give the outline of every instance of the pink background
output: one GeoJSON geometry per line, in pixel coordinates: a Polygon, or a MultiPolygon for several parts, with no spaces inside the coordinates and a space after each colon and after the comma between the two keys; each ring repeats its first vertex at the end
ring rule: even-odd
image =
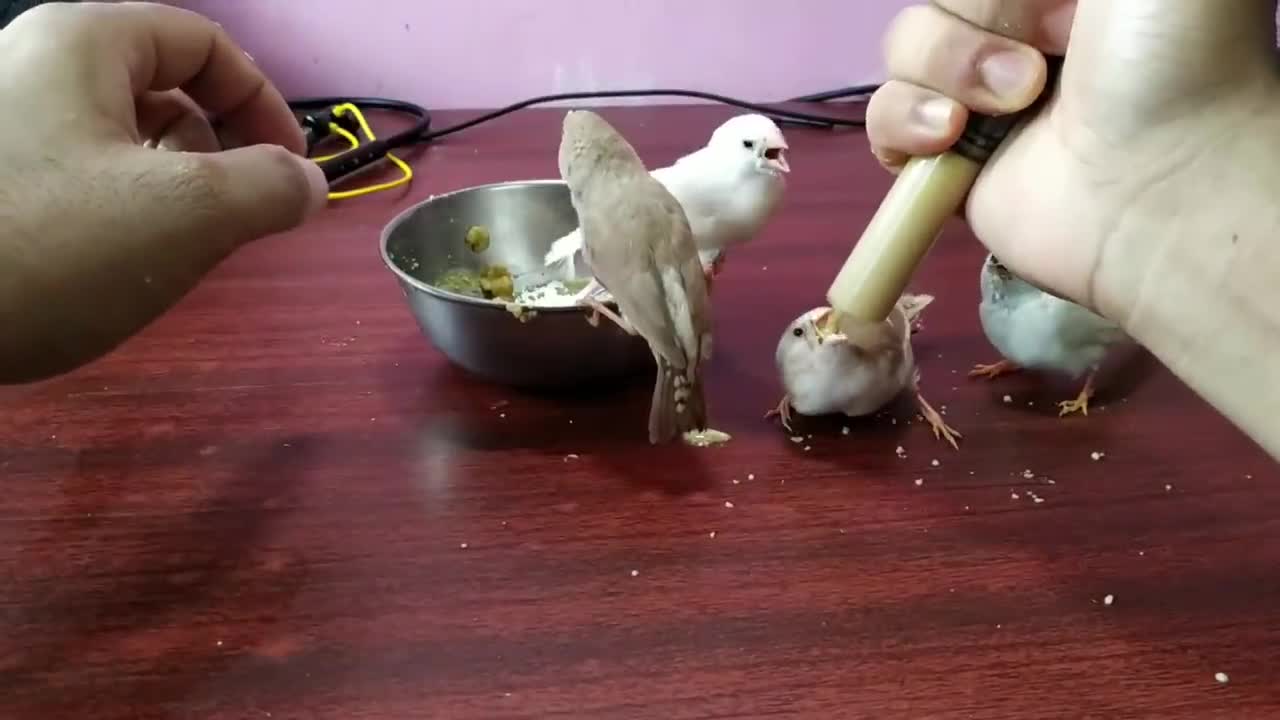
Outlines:
{"type": "Polygon", "coordinates": [[[773,101],[830,88],[882,80],[881,36],[894,14],[910,0],[413,0],[171,0],[172,4],[195,10],[222,23],[289,96],[325,94],[373,94],[415,100],[437,109],[492,107],[551,92],[668,86],[717,92],[755,101],[773,101]]]}

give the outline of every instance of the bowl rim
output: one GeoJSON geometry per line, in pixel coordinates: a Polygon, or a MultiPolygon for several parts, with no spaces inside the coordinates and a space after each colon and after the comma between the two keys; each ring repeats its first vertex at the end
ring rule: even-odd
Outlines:
{"type": "MultiPolygon", "coordinates": [[[[464,193],[498,188],[540,186],[556,186],[567,187],[567,183],[561,179],[544,178],[534,179],[501,181],[460,188],[445,193],[432,195],[413,204],[396,214],[383,228],[380,234],[380,254],[384,263],[401,281],[419,291],[446,301],[497,309],[505,312],[511,303],[475,297],[452,292],[424,282],[408,274],[389,255],[388,244],[392,233],[415,212],[426,205],[464,193]]],[[[540,313],[582,313],[584,309],[577,306],[543,306],[533,305],[527,307],[540,313]]]]}

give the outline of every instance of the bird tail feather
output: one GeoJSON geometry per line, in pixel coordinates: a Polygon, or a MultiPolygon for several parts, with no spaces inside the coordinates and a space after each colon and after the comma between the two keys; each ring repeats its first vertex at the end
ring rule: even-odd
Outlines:
{"type": "Polygon", "coordinates": [[[687,432],[705,430],[708,424],[705,398],[700,372],[689,373],[675,368],[664,358],[655,354],[657,370],[649,420],[649,438],[652,445],[671,441],[687,432]]]}

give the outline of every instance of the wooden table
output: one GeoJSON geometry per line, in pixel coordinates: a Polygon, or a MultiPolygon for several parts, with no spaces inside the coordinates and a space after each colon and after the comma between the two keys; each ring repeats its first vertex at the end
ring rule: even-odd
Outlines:
{"type": "MultiPolygon", "coordinates": [[[[486,718],[864,718],[1020,720],[1031,718],[1259,719],[1280,714],[1280,485],[1274,464],[1163,370],[1138,355],[1109,376],[1092,415],[1059,420],[1053,402],[1075,395],[1072,384],[1030,375],[987,383],[965,379],[972,364],[994,359],[975,318],[980,247],[959,224],[947,229],[916,286],[938,296],[916,341],[928,396],[967,437],[959,453],[939,444],[906,405],[869,422],[811,421],[797,443],[761,416],[779,397],[772,350],[787,321],[816,303],[888,185],[858,132],[789,131],[794,171],[785,207],[758,242],[732,255],[717,287],[718,350],[708,386],[715,424],[735,436],[728,447],[699,451],[645,444],[646,381],[608,395],[547,398],[489,386],[454,369],[422,338],[377,251],[377,233],[396,211],[431,194],[493,180],[554,176],[560,111],[533,111],[464,133],[422,155],[412,190],[340,203],[305,229],[246,248],[170,314],[110,357],[67,378],[0,393],[0,719],[486,718]]],[[[608,111],[652,164],[698,145],[730,110],[686,107],[608,111]]]]}

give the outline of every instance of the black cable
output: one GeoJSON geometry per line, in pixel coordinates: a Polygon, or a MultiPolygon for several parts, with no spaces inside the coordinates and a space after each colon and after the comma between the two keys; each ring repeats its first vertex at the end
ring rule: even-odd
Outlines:
{"type": "MultiPolygon", "coordinates": [[[[736,107],[768,116],[781,124],[795,124],[823,129],[848,128],[865,128],[865,120],[839,118],[745,101],[713,93],[680,89],[647,89],[641,90],[598,91],[550,94],[530,98],[439,130],[432,130],[432,116],[425,107],[411,102],[377,97],[317,97],[297,99],[288,103],[295,112],[311,113],[299,120],[307,134],[309,146],[324,138],[335,106],[349,103],[361,108],[399,113],[417,118],[413,126],[388,137],[359,146],[321,164],[330,183],[334,183],[383,159],[389,151],[410,145],[429,143],[533,106],[554,102],[599,99],[666,96],[699,99],[736,107]]],[[[819,102],[836,97],[847,97],[873,91],[875,87],[863,86],[809,96],[796,102],[819,102]]]]}
{"type": "Polygon", "coordinates": [[[860,100],[865,100],[880,88],[880,84],[866,84],[834,89],[793,98],[790,102],[805,103],[822,103],[837,100],[853,99],[860,100]]]}
{"type": "Polygon", "coordinates": [[[429,142],[479,125],[532,106],[554,102],[578,100],[665,96],[701,99],[735,107],[766,115],[777,121],[827,129],[838,127],[859,128],[865,127],[863,120],[851,120],[768,106],[707,92],[677,89],[653,89],[647,90],[596,91],[552,94],[530,98],[484,114],[449,127],[426,134],[419,142],[429,142]]]}
{"type": "Polygon", "coordinates": [[[288,102],[290,108],[296,112],[331,111],[333,107],[344,104],[352,104],[364,110],[369,109],[398,113],[413,117],[417,120],[414,125],[385,139],[389,150],[414,142],[431,131],[432,119],[430,112],[424,107],[412,102],[376,97],[358,97],[330,96],[295,99],[288,102]]]}
{"type": "Polygon", "coordinates": [[[308,143],[308,151],[328,134],[328,120],[333,117],[333,108],[345,104],[351,104],[363,110],[379,110],[407,115],[417,119],[412,127],[381,139],[357,146],[330,159],[317,163],[322,169],[328,182],[332,185],[383,160],[390,150],[418,142],[430,132],[432,120],[430,112],[420,105],[406,101],[374,97],[351,97],[332,96],[296,99],[287,103],[295,113],[308,113],[299,119],[308,143]]]}

